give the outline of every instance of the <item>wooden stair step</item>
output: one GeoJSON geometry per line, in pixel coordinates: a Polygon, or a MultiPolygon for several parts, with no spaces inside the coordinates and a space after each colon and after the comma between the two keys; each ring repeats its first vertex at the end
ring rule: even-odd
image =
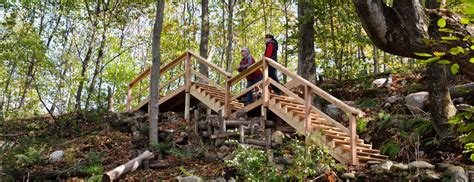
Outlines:
{"type": "MultiPolygon", "coordinates": [[[[350,137],[350,135],[348,133],[335,131],[334,130],[322,129],[322,132],[326,134],[330,134],[334,135],[343,136],[350,137]]],[[[318,127],[317,125],[316,128],[318,127]]]]}
{"type": "MultiPolygon", "coordinates": [[[[334,141],[336,145],[350,145],[350,141],[335,139],[331,140],[334,141]]],[[[363,143],[359,142],[356,142],[356,145],[362,147],[370,148],[371,150],[372,145],[370,144],[366,144],[362,142],[363,143]]]]}
{"type": "MultiPolygon", "coordinates": [[[[368,152],[366,153],[380,154],[380,150],[374,149],[372,149],[364,147],[357,146],[357,151],[368,152]]],[[[340,145],[337,147],[341,147],[342,150],[345,151],[349,152],[350,150],[350,145],[340,145]]]]}
{"type": "MultiPolygon", "coordinates": [[[[344,136],[329,134],[325,134],[326,137],[330,137],[331,139],[346,140],[350,140],[350,137],[348,136],[344,136]]],[[[357,139],[358,142],[365,142],[361,139],[357,139]]]]}

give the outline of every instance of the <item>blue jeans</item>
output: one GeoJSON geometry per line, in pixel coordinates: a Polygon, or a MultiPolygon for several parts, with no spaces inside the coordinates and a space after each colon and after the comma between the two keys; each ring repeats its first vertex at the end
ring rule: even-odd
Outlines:
{"type": "MultiPolygon", "coordinates": [[[[269,71],[268,76],[272,79],[278,83],[280,83],[278,78],[276,69],[270,66],[269,67],[269,71]]],[[[271,87],[275,94],[280,95],[281,95],[281,91],[275,86],[271,84],[270,83],[270,87],[271,87]]]]}
{"type": "MultiPolygon", "coordinates": [[[[247,83],[247,87],[245,88],[248,88],[255,84],[261,80],[262,80],[262,76],[258,76],[260,77],[255,78],[252,80],[248,80],[247,83]]],[[[249,104],[254,102],[253,97],[253,91],[254,90],[250,91],[245,95],[247,95],[247,99],[246,103],[249,104]]]]}

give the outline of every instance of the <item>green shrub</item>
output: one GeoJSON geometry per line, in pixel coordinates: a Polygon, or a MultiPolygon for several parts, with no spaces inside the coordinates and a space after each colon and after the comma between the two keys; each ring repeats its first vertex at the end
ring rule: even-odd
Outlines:
{"type": "Polygon", "coordinates": [[[393,140],[390,140],[390,141],[384,144],[381,148],[381,153],[385,155],[389,155],[391,157],[396,157],[399,153],[401,149],[401,147],[399,143],[393,140]]]}
{"type": "Polygon", "coordinates": [[[364,118],[360,118],[358,121],[357,119],[356,126],[357,133],[361,133],[365,131],[366,130],[368,121],[364,118]]]}
{"type": "Polygon", "coordinates": [[[45,146],[42,146],[38,148],[32,147],[28,147],[25,153],[15,155],[15,158],[17,158],[17,162],[21,163],[19,164],[24,164],[29,165],[42,163],[44,160],[42,157],[42,155],[45,151],[45,146]]]}
{"type": "Polygon", "coordinates": [[[237,169],[237,173],[245,178],[245,180],[252,181],[260,181],[265,180],[276,179],[276,172],[274,167],[270,164],[264,151],[252,148],[244,145],[238,144],[237,148],[232,154],[232,159],[225,161],[226,166],[231,167],[237,169]]]}

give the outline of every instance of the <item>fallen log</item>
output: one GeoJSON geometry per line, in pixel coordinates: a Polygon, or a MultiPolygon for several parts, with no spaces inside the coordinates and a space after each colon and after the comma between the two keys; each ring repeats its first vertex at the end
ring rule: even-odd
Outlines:
{"type": "Polygon", "coordinates": [[[212,135],[211,136],[210,138],[213,139],[222,139],[232,137],[237,137],[240,135],[236,133],[221,133],[212,135]]]}
{"type": "MultiPolygon", "coordinates": [[[[265,147],[266,145],[266,141],[264,141],[253,139],[245,139],[245,140],[247,144],[251,144],[260,146],[265,147]]],[[[277,144],[275,143],[271,143],[271,147],[277,147],[277,144]]]]}
{"type": "Polygon", "coordinates": [[[103,181],[112,181],[117,179],[121,177],[122,175],[135,170],[143,163],[143,160],[147,160],[155,156],[154,155],[154,154],[148,151],[146,151],[144,152],[135,158],[131,160],[126,163],[115,168],[114,169],[103,174],[103,181]]]}

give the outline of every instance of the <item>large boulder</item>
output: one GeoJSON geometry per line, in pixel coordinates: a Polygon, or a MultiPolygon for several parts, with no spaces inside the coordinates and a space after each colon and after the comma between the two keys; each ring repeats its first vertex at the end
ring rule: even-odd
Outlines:
{"type": "Polygon", "coordinates": [[[341,121],[342,120],[342,116],[343,114],[342,110],[337,107],[337,106],[333,104],[328,104],[330,105],[327,105],[325,110],[327,115],[334,119],[338,121],[341,121]]]}
{"type": "Polygon", "coordinates": [[[203,180],[199,177],[195,176],[188,176],[186,177],[177,177],[178,182],[200,182],[203,180]]]}
{"type": "Polygon", "coordinates": [[[272,137],[272,141],[273,141],[278,144],[281,145],[283,144],[283,141],[285,137],[284,133],[278,130],[277,129],[274,133],[273,131],[272,137]]]}
{"type": "Polygon", "coordinates": [[[410,94],[405,97],[405,102],[409,110],[415,114],[422,114],[423,112],[427,107],[426,107],[429,100],[429,94],[430,93],[422,91],[424,92],[419,92],[410,94]]]}
{"type": "Polygon", "coordinates": [[[435,166],[427,162],[423,161],[414,161],[408,164],[409,169],[434,169],[435,167],[435,166]]]}
{"type": "Polygon", "coordinates": [[[453,176],[457,173],[461,173],[464,174],[465,172],[464,168],[460,166],[451,166],[449,167],[445,170],[443,174],[444,176],[448,176],[452,177],[453,176]]]}

